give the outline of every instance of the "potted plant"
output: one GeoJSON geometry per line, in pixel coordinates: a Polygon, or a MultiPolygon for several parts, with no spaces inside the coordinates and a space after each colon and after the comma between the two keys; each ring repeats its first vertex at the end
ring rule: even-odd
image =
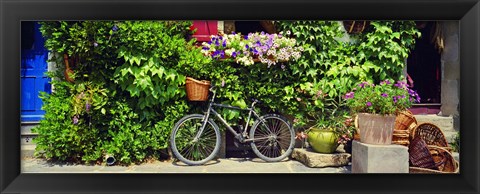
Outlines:
{"type": "Polygon", "coordinates": [[[348,114],[348,110],[345,106],[345,101],[340,96],[338,99],[329,97],[328,94],[321,95],[318,99],[322,102],[317,102],[316,105],[319,109],[319,111],[314,118],[314,125],[307,130],[307,141],[314,151],[322,153],[332,153],[336,151],[337,147],[341,144],[346,144],[352,139],[354,127],[353,127],[351,118],[348,114]]]}
{"type": "Polygon", "coordinates": [[[367,82],[362,82],[350,92],[345,95],[346,103],[353,113],[358,114],[358,125],[360,136],[360,141],[364,143],[373,144],[391,144],[395,121],[396,116],[399,112],[404,111],[408,108],[415,102],[419,102],[420,98],[416,92],[408,88],[406,82],[398,81],[395,83],[391,80],[386,80],[377,85],[367,82]]]}
{"type": "MultiPolygon", "coordinates": [[[[326,116],[319,120],[317,124],[310,128],[307,133],[307,140],[314,151],[321,153],[334,153],[340,144],[343,144],[345,148],[352,139],[353,131],[352,125],[348,125],[347,121],[351,119],[347,115],[343,114],[343,115],[326,116]]],[[[348,152],[348,150],[345,151],[348,152]]]]}

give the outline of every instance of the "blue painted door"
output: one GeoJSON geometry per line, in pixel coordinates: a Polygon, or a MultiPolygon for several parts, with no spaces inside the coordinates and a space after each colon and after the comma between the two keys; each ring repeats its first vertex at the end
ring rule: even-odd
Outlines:
{"type": "Polygon", "coordinates": [[[44,40],[39,30],[40,25],[36,22],[22,22],[22,38],[21,67],[21,122],[32,121],[38,121],[43,118],[44,112],[42,109],[42,102],[39,97],[40,91],[51,93],[51,88],[49,79],[45,74],[48,69],[47,61],[48,57],[48,52],[44,47],[44,40]]]}

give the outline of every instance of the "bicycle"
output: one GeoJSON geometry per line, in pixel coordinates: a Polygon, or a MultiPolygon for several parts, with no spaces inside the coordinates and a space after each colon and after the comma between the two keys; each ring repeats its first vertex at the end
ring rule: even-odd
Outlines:
{"type": "Polygon", "coordinates": [[[213,115],[229,130],[240,143],[249,143],[254,153],[260,158],[268,162],[277,162],[282,160],[291,154],[295,141],[295,135],[293,127],[287,119],[282,116],[275,114],[267,114],[260,117],[254,110],[256,104],[262,101],[252,98],[252,103],[250,107],[244,109],[239,107],[215,103],[215,85],[208,90],[212,93],[207,111],[203,114],[189,114],[180,119],[175,125],[172,132],[170,141],[173,154],[181,161],[189,165],[201,165],[209,161],[215,157],[220,149],[221,137],[219,127],[210,116],[213,115]],[[238,134],[213,107],[219,107],[244,111],[249,111],[248,117],[242,130],[238,134]],[[250,120],[252,115],[256,118],[252,126],[249,134],[247,134],[250,120]]]}

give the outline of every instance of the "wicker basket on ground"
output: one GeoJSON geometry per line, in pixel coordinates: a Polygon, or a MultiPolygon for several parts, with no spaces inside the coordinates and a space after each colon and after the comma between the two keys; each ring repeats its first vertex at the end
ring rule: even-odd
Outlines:
{"type": "Polygon", "coordinates": [[[431,145],[441,147],[449,151],[451,151],[451,149],[445,137],[445,136],[438,126],[435,125],[430,123],[422,123],[417,126],[413,131],[411,135],[412,138],[419,137],[424,140],[427,145],[431,145]]]}
{"type": "Polygon", "coordinates": [[[433,160],[436,165],[436,169],[432,169],[412,166],[410,166],[409,171],[411,173],[422,173],[435,174],[454,173],[458,173],[459,171],[459,164],[454,158],[450,152],[450,151],[444,148],[436,146],[427,146],[428,149],[431,155],[433,160]]]}
{"type": "Polygon", "coordinates": [[[194,79],[190,77],[187,77],[186,82],[186,87],[187,97],[189,101],[206,101],[208,98],[208,94],[210,86],[210,81],[203,80],[201,81],[194,79]]]}
{"type": "Polygon", "coordinates": [[[403,111],[398,114],[395,121],[395,127],[394,125],[395,130],[410,130],[414,129],[412,127],[417,124],[417,121],[413,115],[413,114],[411,111],[407,110],[405,111],[403,111]]]}
{"type": "Polygon", "coordinates": [[[407,130],[394,130],[393,133],[392,140],[392,144],[402,145],[405,146],[409,146],[410,142],[409,137],[409,131],[407,130]]]}
{"type": "Polygon", "coordinates": [[[412,113],[408,110],[399,113],[396,118],[392,140],[392,144],[395,144],[407,146],[409,145],[410,138],[410,134],[413,130],[417,124],[417,122],[415,118],[412,113]]]}
{"type": "Polygon", "coordinates": [[[419,137],[415,137],[411,142],[409,146],[408,153],[409,151],[409,160],[410,166],[423,168],[435,170],[438,170],[438,164],[434,160],[429,150],[427,145],[424,140],[419,137]]]}

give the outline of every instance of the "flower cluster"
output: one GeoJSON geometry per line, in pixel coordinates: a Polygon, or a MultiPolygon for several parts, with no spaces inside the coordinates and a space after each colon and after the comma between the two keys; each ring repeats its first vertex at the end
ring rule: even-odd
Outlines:
{"type": "MultiPolygon", "coordinates": [[[[244,37],[240,33],[236,33],[219,35],[212,35],[211,40],[202,44],[202,53],[206,56],[212,57],[214,59],[231,59],[240,64],[247,65],[251,65],[258,61],[265,64],[268,64],[268,66],[275,65],[279,62],[294,60],[299,59],[304,48],[300,46],[296,46],[297,43],[295,39],[285,37],[280,34],[270,34],[262,32],[260,33],[250,33],[244,37]]],[[[280,68],[285,69],[284,65],[280,68]]]]}
{"type": "Polygon", "coordinates": [[[415,102],[420,102],[420,98],[418,94],[407,86],[406,82],[398,81],[395,83],[390,80],[386,80],[381,82],[377,85],[366,82],[358,83],[358,87],[353,89],[354,91],[348,93],[343,97],[347,100],[347,104],[353,112],[359,112],[388,115],[389,114],[395,114],[408,108],[415,102]]]}

